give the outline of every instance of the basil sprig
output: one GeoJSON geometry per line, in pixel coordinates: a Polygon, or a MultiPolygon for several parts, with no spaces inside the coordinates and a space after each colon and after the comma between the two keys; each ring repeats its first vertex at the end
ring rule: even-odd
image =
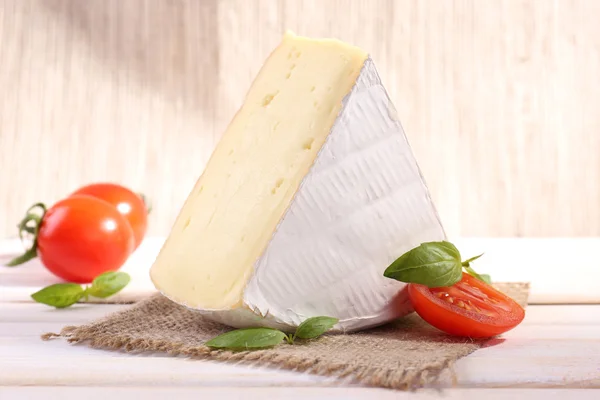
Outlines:
{"type": "Polygon", "coordinates": [[[317,317],[310,318],[301,323],[297,328],[293,338],[292,343],[296,337],[302,339],[311,339],[316,338],[320,336],[333,327],[338,321],[338,319],[330,317],[323,316],[317,317]]]}
{"type": "Polygon", "coordinates": [[[124,288],[130,281],[130,276],[124,272],[118,272],[110,271],[102,274],[95,278],[91,285],[85,288],[78,284],[72,283],[61,283],[48,286],[33,294],[31,296],[35,301],[44,304],[57,308],[66,308],[89,296],[100,298],[106,298],[115,294],[124,288]]]}
{"type": "Polygon", "coordinates": [[[319,337],[334,326],[339,320],[335,318],[321,316],[307,319],[298,326],[294,334],[287,334],[276,329],[268,328],[247,328],[234,330],[220,335],[206,342],[205,345],[215,349],[250,350],[262,349],[275,346],[281,343],[284,339],[290,344],[294,344],[296,339],[313,339],[319,337]]]}
{"type": "Polygon", "coordinates": [[[91,286],[85,290],[91,296],[99,298],[106,298],[115,294],[124,288],[130,281],[130,276],[124,272],[108,272],[100,275],[94,279],[91,286]]]}
{"type": "Polygon", "coordinates": [[[462,265],[467,273],[480,280],[488,284],[491,284],[491,279],[490,275],[486,274],[479,274],[475,271],[473,269],[470,265],[471,262],[481,257],[484,254],[480,254],[480,255],[470,258],[463,262],[462,261],[462,265]]]}
{"type": "Polygon", "coordinates": [[[408,283],[415,283],[424,285],[430,287],[442,287],[451,286],[461,281],[463,269],[472,276],[487,283],[491,282],[489,275],[480,275],[475,272],[469,264],[483,255],[483,254],[470,258],[465,261],[461,261],[461,256],[459,250],[452,243],[445,241],[438,242],[428,242],[424,243],[402,255],[391,264],[384,272],[384,276],[389,278],[408,283]]]}
{"type": "Polygon", "coordinates": [[[58,308],[65,308],[77,303],[80,299],[84,297],[85,291],[80,285],[73,283],[59,283],[46,287],[30,296],[37,302],[58,308]]]}
{"type": "Polygon", "coordinates": [[[275,329],[267,328],[246,328],[231,331],[220,335],[206,342],[206,346],[221,349],[223,348],[237,350],[246,350],[257,349],[275,346],[283,341],[286,336],[285,333],[275,329]]]}

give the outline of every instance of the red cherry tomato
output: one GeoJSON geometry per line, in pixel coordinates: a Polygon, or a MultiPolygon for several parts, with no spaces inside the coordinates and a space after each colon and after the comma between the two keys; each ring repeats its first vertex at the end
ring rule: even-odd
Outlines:
{"type": "Polygon", "coordinates": [[[501,334],[515,327],[524,319],[525,313],[523,308],[512,299],[489,285],[463,272],[462,281],[450,287],[429,288],[419,284],[408,284],[408,290],[409,296],[415,310],[425,321],[448,334],[474,338],[486,338],[501,334]]]}
{"type": "Polygon", "coordinates": [[[125,262],[134,249],[134,237],[132,229],[126,218],[114,207],[108,202],[89,196],[72,196],[57,203],[46,212],[42,220],[37,237],[37,254],[47,269],[57,276],[69,282],[82,283],[88,283],[103,272],[118,270],[125,262]]]}
{"type": "Polygon", "coordinates": [[[77,190],[71,195],[89,195],[103,200],[113,205],[129,222],[133,230],[135,241],[135,248],[137,248],[143,239],[147,228],[147,213],[146,205],[141,197],[127,188],[116,184],[106,183],[98,183],[85,186],[77,190]]]}

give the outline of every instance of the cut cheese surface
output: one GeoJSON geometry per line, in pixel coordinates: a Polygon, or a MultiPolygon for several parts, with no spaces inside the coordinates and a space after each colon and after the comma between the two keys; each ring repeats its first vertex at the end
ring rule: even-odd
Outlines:
{"type": "Polygon", "coordinates": [[[382,277],[383,271],[395,258],[424,241],[444,239],[445,235],[405,136],[372,62],[364,51],[339,41],[301,38],[288,33],[266,61],[252,85],[241,108],[228,127],[184,205],[150,273],[156,288],[175,302],[203,312],[213,319],[235,326],[275,326],[283,329],[296,326],[306,318],[318,315],[329,315],[340,319],[339,329],[354,330],[379,324],[410,312],[401,283],[382,277]]]}

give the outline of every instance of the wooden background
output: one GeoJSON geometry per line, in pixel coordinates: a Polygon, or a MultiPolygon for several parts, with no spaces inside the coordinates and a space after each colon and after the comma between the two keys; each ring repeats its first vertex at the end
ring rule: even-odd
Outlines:
{"type": "Polygon", "coordinates": [[[309,36],[334,36],[365,48],[371,53],[400,115],[450,236],[600,236],[600,1],[594,0],[261,0],[146,0],[0,0],[0,237],[15,234],[14,226],[27,206],[39,199],[51,203],[80,185],[99,180],[117,181],[144,192],[152,199],[151,234],[167,234],[179,208],[203,168],[217,139],[237,108],[259,66],[287,29],[309,36]]]}

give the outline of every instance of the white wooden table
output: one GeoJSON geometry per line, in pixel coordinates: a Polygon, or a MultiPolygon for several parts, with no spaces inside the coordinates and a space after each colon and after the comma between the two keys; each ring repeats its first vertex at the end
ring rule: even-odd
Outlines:
{"type": "MultiPolygon", "coordinates": [[[[56,310],[28,301],[28,293],[54,281],[39,264],[32,263],[17,270],[0,268],[0,399],[43,398],[78,399],[137,398],[154,399],[169,397],[179,399],[264,399],[278,398],[293,399],[319,398],[334,399],[440,398],[449,399],[510,399],[514,398],[555,399],[566,397],[574,399],[600,399],[600,304],[557,305],[553,304],[529,305],[525,321],[519,327],[505,335],[501,343],[478,351],[458,361],[455,367],[457,379],[456,386],[439,392],[430,390],[408,393],[340,385],[332,379],[292,372],[154,355],[135,355],[91,349],[82,345],[69,345],[64,340],[41,341],[40,333],[57,332],[64,326],[84,323],[129,306],[109,304],[79,304],[69,309],[56,310]]],[[[123,298],[141,296],[152,290],[144,276],[153,252],[145,249],[142,254],[136,254],[125,268],[133,275],[134,282],[128,292],[122,293],[123,298]]],[[[0,243],[0,263],[3,259],[1,251],[11,252],[15,249],[7,242],[0,243]]],[[[492,267],[485,272],[495,272],[492,267]]]]}

